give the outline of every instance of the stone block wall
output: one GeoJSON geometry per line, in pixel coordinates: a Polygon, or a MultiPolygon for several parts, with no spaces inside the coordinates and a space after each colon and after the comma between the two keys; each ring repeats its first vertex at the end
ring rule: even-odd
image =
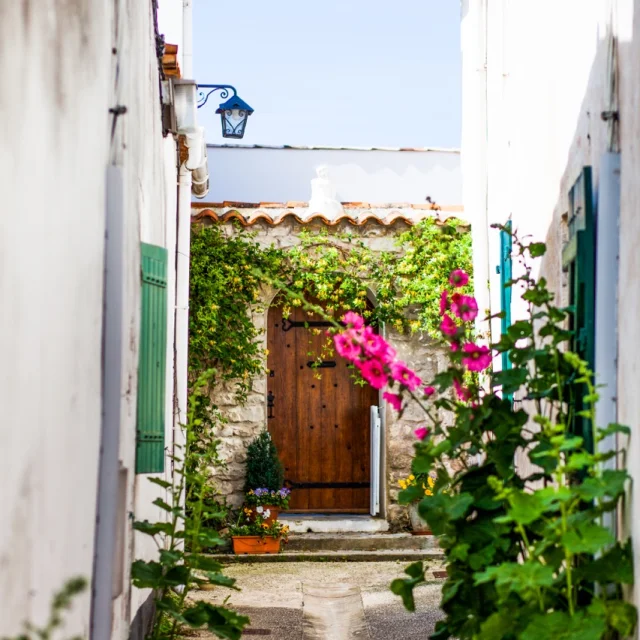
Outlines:
{"type": "MultiPolygon", "coordinates": [[[[238,405],[231,385],[221,386],[213,392],[212,398],[228,421],[217,435],[221,441],[220,454],[227,467],[213,470],[218,489],[231,505],[238,506],[242,503],[247,445],[265,428],[267,421],[267,387],[266,374],[262,377],[254,379],[245,405],[238,405]]],[[[383,482],[387,518],[395,530],[408,525],[407,508],[398,504],[399,480],[409,475],[415,440],[414,430],[425,424],[424,415],[418,406],[408,406],[401,418],[381,399],[385,428],[383,458],[384,477],[383,482]]],[[[304,228],[318,231],[324,228],[339,241],[338,236],[347,232],[356,235],[374,250],[394,250],[396,236],[408,228],[406,223],[399,221],[387,226],[372,221],[357,227],[345,221],[329,227],[319,221],[303,224],[290,218],[275,226],[260,220],[250,227],[257,234],[255,240],[265,246],[273,245],[284,249],[300,244],[299,232],[304,228]]],[[[425,334],[401,334],[393,330],[385,336],[397,350],[400,358],[407,362],[427,382],[447,367],[446,352],[425,334]]],[[[268,308],[277,291],[265,287],[259,303],[252,312],[255,325],[263,330],[266,325],[268,308]]],[[[232,223],[223,223],[224,232],[229,235],[239,233],[232,223]]],[[[262,336],[266,348],[266,332],[262,336]]]]}

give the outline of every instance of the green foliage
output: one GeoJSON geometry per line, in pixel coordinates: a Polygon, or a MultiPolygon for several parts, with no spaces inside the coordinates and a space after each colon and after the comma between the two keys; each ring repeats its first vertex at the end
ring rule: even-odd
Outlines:
{"type": "MultiPolygon", "coordinates": [[[[448,274],[457,267],[472,273],[471,235],[462,227],[463,223],[454,219],[443,225],[428,217],[397,237],[395,251],[375,251],[367,247],[365,242],[352,234],[330,235],[326,230],[314,233],[303,230],[300,234],[301,244],[287,252],[284,275],[292,291],[301,296],[311,296],[326,304],[328,312],[344,310],[358,311],[372,324],[389,323],[399,330],[421,330],[436,336],[440,322],[438,311],[440,293],[448,284],[448,274]],[[376,306],[372,309],[367,306],[367,288],[376,294],[376,306]],[[406,317],[408,308],[413,310],[412,318],[406,317]]],[[[472,282],[465,289],[472,292],[472,282]]],[[[296,305],[295,297],[290,304],[296,305]]]]}
{"type": "MultiPolygon", "coordinates": [[[[437,477],[434,496],[420,501],[419,512],[439,539],[447,559],[447,576],[440,605],[446,617],[437,623],[432,639],[490,640],[610,640],[632,634],[636,624],[637,610],[623,600],[622,587],[634,581],[630,541],[617,541],[604,523],[604,515],[616,512],[630,479],[626,469],[605,470],[601,463],[618,454],[586,450],[584,442],[600,442],[608,434],[629,432],[619,424],[598,430],[595,421],[596,393],[588,366],[566,347],[571,334],[563,327],[569,311],[555,307],[544,280],[533,280],[527,258],[544,255],[544,244],[523,245],[516,240],[514,246],[524,260],[524,273],[512,282],[524,287],[529,319],[516,322],[492,349],[508,353],[516,369],[494,376],[493,383],[503,385],[503,391],[528,400],[515,403],[472,385],[470,402],[457,401],[447,394],[435,403],[441,411],[452,411],[456,420],[444,422],[442,415],[429,411],[434,436],[416,445],[413,473],[431,473],[437,477]],[[582,421],[591,432],[572,433],[577,394],[582,390],[582,421]],[[528,473],[524,478],[514,468],[517,454],[528,473]],[[452,471],[449,460],[460,460],[460,470],[452,471]]],[[[412,611],[414,588],[425,580],[424,567],[414,564],[406,570],[410,577],[394,581],[392,589],[412,611]]],[[[438,377],[438,386],[442,392],[463,375],[459,354],[454,353],[448,375],[438,377]]]]}
{"type": "Polygon", "coordinates": [[[210,511],[209,466],[217,454],[215,447],[209,452],[199,429],[201,424],[196,416],[203,391],[216,372],[206,372],[194,383],[194,389],[189,398],[188,420],[185,429],[186,441],[180,455],[173,455],[172,483],[156,477],[148,480],[165,491],[167,499],[158,498],[153,503],[166,513],[166,518],[155,523],[135,521],[134,529],[153,538],[158,548],[158,559],[150,561],[137,560],[133,563],[131,573],[134,586],[154,589],[156,606],[152,630],[149,636],[150,640],[175,640],[185,627],[204,628],[219,637],[231,640],[238,640],[249,619],[221,606],[214,606],[204,602],[187,600],[189,593],[206,583],[234,589],[234,580],[222,575],[222,565],[203,552],[207,549],[224,543],[215,529],[207,524],[219,514],[210,511]]]}
{"type": "Polygon", "coordinates": [[[189,365],[192,376],[197,377],[202,371],[215,368],[217,373],[211,382],[216,383],[225,380],[233,380],[241,397],[248,391],[252,377],[264,371],[263,352],[257,340],[261,332],[255,327],[250,313],[252,306],[259,302],[259,291],[266,277],[275,277],[279,274],[282,261],[282,252],[271,248],[263,248],[252,240],[251,234],[225,237],[218,226],[194,227],[191,244],[190,277],[190,317],[189,365]],[[258,276],[255,272],[259,272],[265,276],[258,276]]]}
{"type": "MultiPolygon", "coordinates": [[[[42,627],[38,627],[29,621],[24,623],[24,633],[18,635],[12,638],[2,638],[2,640],[48,640],[53,637],[57,629],[64,625],[64,612],[70,610],[72,605],[73,599],[79,594],[85,591],[87,587],[87,582],[85,578],[81,577],[75,577],[68,580],[59,591],[54,594],[50,608],[49,618],[46,624],[42,627]]],[[[76,636],[68,640],[81,640],[82,636],[76,636]]]]}
{"type": "Polygon", "coordinates": [[[284,471],[274,443],[268,431],[264,430],[250,443],[247,449],[245,492],[261,488],[265,488],[271,491],[277,491],[282,487],[284,479],[284,471]]]}

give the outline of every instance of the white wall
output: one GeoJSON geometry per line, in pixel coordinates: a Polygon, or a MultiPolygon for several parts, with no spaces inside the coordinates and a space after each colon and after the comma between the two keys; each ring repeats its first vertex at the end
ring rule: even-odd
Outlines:
{"type": "MultiPolygon", "coordinates": [[[[0,59],[3,63],[5,89],[0,94],[0,171],[3,195],[0,222],[0,399],[1,410],[0,499],[3,513],[0,533],[0,636],[17,634],[25,617],[42,623],[54,591],[71,575],[91,577],[101,411],[101,346],[105,181],[108,146],[111,54],[109,2],[61,3],[51,0],[38,3],[18,0],[0,3],[0,59]]],[[[89,592],[75,602],[68,629],[69,634],[88,632],[89,592]]]]}
{"type": "Polygon", "coordinates": [[[315,167],[326,164],[339,201],[368,202],[374,204],[400,202],[422,204],[428,195],[440,205],[460,205],[462,200],[459,152],[455,151],[408,151],[309,149],[294,149],[243,147],[222,147],[209,145],[207,149],[211,182],[211,188],[206,200],[210,202],[236,201],[245,202],[269,202],[308,201],[310,197],[310,180],[316,176],[315,167]]]}
{"type": "MultiPolygon", "coordinates": [[[[0,4],[0,51],[7,91],[0,92],[0,173],[3,177],[3,211],[0,217],[0,391],[2,445],[0,449],[0,501],[3,511],[0,541],[0,636],[17,634],[24,619],[41,624],[48,614],[52,595],[71,575],[92,578],[101,418],[102,333],[105,220],[105,177],[108,164],[121,166],[124,176],[125,262],[120,459],[127,473],[125,544],[121,595],[114,600],[113,639],[129,637],[129,622],[147,593],[129,592],[129,568],[132,558],[155,555],[155,546],[132,537],[130,513],[156,520],[163,512],[149,505],[156,495],[146,478],[134,474],[140,287],[139,241],[163,245],[174,241],[176,208],[176,144],[172,137],[163,138],[160,117],[159,84],[151,1],[91,0],[67,4],[44,0],[36,6],[27,0],[0,4]],[[115,120],[108,110],[118,104],[128,109],[115,120]]],[[[65,632],[89,637],[90,591],[74,601],[65,632]]],[[[171,447],[172,411],[167,411],[167,444],[171,447]]],[[[167,387],[173,386],[173,364],[168,360],[167,387]]]]}

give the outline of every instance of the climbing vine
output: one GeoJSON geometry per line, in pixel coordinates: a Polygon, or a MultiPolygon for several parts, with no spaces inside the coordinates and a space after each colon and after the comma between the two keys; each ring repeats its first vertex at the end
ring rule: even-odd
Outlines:
{"type": "MultiPolygon", "coordinates": [[[[261,330],[256,327],[251,314],[265,311],[260,307],[262,288],[266,285],[287,288],[281,299],[286,308],[302,305],[305,298],[318,300],[325,305],[328,313],[350,310],[359,311],[372,324],[386,323],[401,331],[422,331],[437,337],[439,324],[439,293],[446,286],[448,273],[458,267],[471,271],[471,237],[463,223],[452,218],[445,224],[428,217],[398,236],[395,248],[377,251],[368,247],[361,237],[353,233],[333,234],[303,230],[298,235],[301,244],[287,251],[259,244],[253,233],[240,229],[233,235],[227,237],[219,226],[202,226],[194,230],[191,249],[190,336],[190,369],[194,377],[201,371],[213,367],[217,370],[216,382],[234,380],[240,398],[248,392],[252,378],[263,371],[264,354],[259,341],[261,330]],[[376,295],[376,306],[367,305],[368,290],[376,295]]],[[[472,288],[471,281],[466,288],[469,293],[472,288]]]]}

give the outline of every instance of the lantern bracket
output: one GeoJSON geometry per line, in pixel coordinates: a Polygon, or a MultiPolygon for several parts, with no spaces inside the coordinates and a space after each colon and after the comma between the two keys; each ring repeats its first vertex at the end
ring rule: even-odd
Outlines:
{"type": "Polygon", "coordinates": [[[229,92],[232,91],[232,96],[237,97],[237,91],[234,86],[230,85],[204,84],[197,84],[197,108],[200,108],[205,105],[211,95],[220,90],[220,98],[224,100],[228,98],[230,94],[229,92]]]}

